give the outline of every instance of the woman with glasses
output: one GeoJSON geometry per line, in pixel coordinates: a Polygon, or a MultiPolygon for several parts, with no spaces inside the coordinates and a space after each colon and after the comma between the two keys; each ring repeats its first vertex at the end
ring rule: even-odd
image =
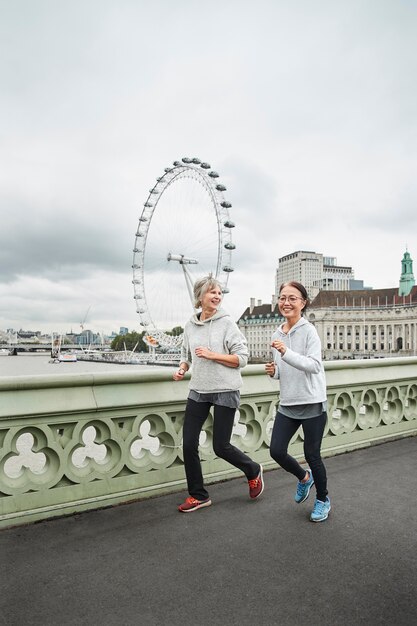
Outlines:
{"type": "Polygon", "coordinates": [[[274,333],[272,337],[273,361],[265,365],[267,375],[280,380],[280,400],[271,438],[270,453],[273,459],[284,469],[299,479],[294,499],[299,504],[307,500],[314,483],[317,492],[314,506],[309,519],[314,522],[321,522],[327,520],[331,507],[328,495],[326,470],[321,457],[321,445],[327,418],[327,403],[325,373],[322,362],[321,343],[315,327],[303,317],[309,302],[305,286],[295,281],[282,284],[280,288],[278,301],[279,311],[286,320],[274,333]],[[289,442],[301,425],[304,435],[304,455],[309,468],[305,469],[288,453],[289,442]]]}

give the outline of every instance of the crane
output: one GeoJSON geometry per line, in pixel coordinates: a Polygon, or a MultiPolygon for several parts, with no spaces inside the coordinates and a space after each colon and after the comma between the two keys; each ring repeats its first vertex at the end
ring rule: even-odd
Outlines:
{"type": "Polygon", "coordinates": [[[91,305],[90,305],[87,310],[85,314],[84,318],[80,323],[80,327],[82,331],[84,330],[84,326],[87,319],[88,314],[91,308],[91,305]]]}

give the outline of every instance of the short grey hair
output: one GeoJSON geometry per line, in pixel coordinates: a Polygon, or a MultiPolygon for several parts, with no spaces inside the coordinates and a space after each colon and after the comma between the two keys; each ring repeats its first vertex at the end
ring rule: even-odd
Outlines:
{"type": "Polygon", "coordinates": [[[223,293],[223,288],[219,281],[210,273],[209,275],[195,282],[193,289],[194,297],[194,305],[196,309],[201,308],[201,304],[203,296],[209,291],[214,288],[219,288],[223,293]]]}

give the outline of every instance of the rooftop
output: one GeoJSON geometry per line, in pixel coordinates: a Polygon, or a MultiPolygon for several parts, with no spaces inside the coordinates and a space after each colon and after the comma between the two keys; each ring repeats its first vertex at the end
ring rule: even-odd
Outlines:
{"type": "Polygon", "coordinates": [[[338,291],[320,291],[312,303],[309,308],[336,307],[354,306],[359,307],[364,306],[369,308],[374,307],[393,306],[407,304],[415,305],[417,302],[417,286],[414,286],[411,290],[410,294],[406,296],[398,296],[398,287],[393,288],[338,291]]]}

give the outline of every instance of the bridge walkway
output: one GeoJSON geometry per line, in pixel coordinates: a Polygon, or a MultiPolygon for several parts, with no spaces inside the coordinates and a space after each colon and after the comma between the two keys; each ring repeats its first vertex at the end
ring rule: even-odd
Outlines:
{"type": "Polygon", "coordinates": [[[416,508],[417,438],[403,439],[326,459],[333,510],[328,521],[319,525],[307,521],[313,498],[302,505],[293,504],[294,479],[280,469],[265,473],[266,491],[258,501],[250,501],[243,478],[214,485],[210,488],[213,506],[190,514],[179,514],[175,509],[184,492],[0,532],[1,573],[0,624],[7,626],[97,625],[102,626],[221,626],[331,626],[380,625],[411,626],[417,623],[417,521],[416,508]]]}

